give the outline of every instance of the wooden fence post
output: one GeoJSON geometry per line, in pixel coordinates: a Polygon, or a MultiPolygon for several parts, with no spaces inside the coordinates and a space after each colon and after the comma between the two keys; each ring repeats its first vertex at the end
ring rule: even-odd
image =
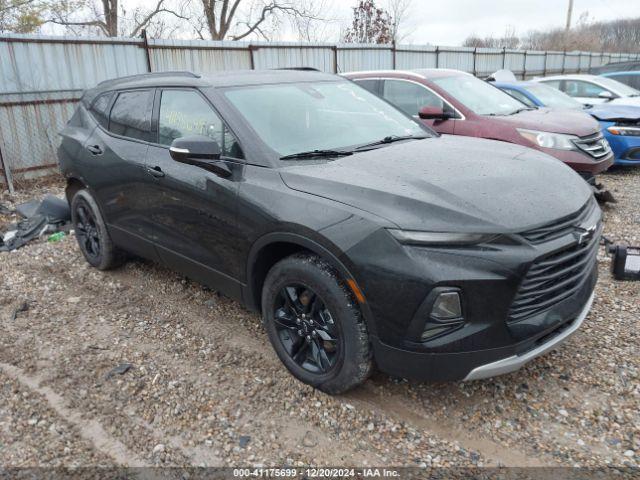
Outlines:
{"type": "Polygon", "coordinates": [[[12,174],[8,163],[5,163],[2,153],[1,146],[0,149],[0,165],[3,170],[3,175],[8,187],[10,194],[14,194],[14,188],[12,174]]]}

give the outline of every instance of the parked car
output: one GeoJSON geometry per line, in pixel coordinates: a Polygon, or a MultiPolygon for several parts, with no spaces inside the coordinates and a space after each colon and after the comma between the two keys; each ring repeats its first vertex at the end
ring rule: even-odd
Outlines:
{"type": "Polygon", "coordinates": [[[603,104],[595,106],[586,106],[555,88],[540,83],[524,81],[515,82],[493,82],[494,85],[530,107],[548,107],[556,109],[566,109],[583,111],[599,121],[603,134],[611,146],[615,159],[615,164],[624,165],[640,165],[640,107],[603,104]]]}
{"type": "Polygon", "coordinates": [[[437,69],[424,69],[409,71],[378,71],[346,73],[347,77],[398,107],[408,114],[420,119],[439,133],[478,137],[519,144],[545,152],[566,163],[591,183],[595,175],[604,171],[613,163],[613,156],[609,146],[601,133],[597,122],[580,112],[567,111],[562,113],[528,107],[497,88],[467,73],[455,70],[437,69]]]}
{"type": "Polygon", "coordinates": [[[613,62],[603,65],[597,67],[593,67],[589,69],[589,74],[600,75],[610,72],[632,71],[636,71],[640,70],[640,61],[635,60],[633,61],[613,62]]]}
{"type": "Polygon", "coordinates": [[[640,90],[640,71],[619,71],[621,72],[602,73],[601,76],[612,79],[629,86],[637,90],[640,90]]]}
{"type": "Polygon", "coordinates": [[[104,270],[120,265],[128,252],[160,262],[262,313],[266,331],[279,358],[295,377],[329,393],[342,392],[366,380],[374,363],[387,373],[426,380],[477,379],[510,372],[559,344],[579,328],[590,308],[597,273],[596,259],[602,227],[600,210],[587,185],[571,169],[541,152],[515,145],[472,138],[441,136],[357,85],[336,75],[299,71],[226,72],[206,79],[190,73],[147,74],[104,82],[87,91],[62,134],[59,156],[79,247],[89,264],[104,270]]]}
{"type": "Polygon", "coordinates": [[[616,105],[640,106],[640,92],[636,89],[612,79],[601,76],[582,74],[566,75],[535,78],[531,81],[540,82],[550,86],[556,88],[584,104],[593,105],[606,103],[616,105]]]}

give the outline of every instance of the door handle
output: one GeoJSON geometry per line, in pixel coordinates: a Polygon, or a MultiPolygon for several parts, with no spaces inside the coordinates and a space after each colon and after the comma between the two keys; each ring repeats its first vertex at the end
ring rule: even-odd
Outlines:
{"type": "Polygon", "coordinates": [[[155,166],[153,167],[146,167],[147,172],[153,176],[157,178],[161,178],[165,176],[165,174],[159,166],[155,166]]]}
{"type": "Polygon", "coordinates": [[[85,148],[93,155],[101,155],[103,152],[102,148],[98,145],[89,145],[85,148]]]}

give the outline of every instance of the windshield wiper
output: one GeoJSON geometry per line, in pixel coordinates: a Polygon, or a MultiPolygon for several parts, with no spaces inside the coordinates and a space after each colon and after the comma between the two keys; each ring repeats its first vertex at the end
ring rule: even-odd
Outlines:
{"type": "Polygon", "coordinates": [[[324,157],[329,157],[346,156],[354,154],[352,151],[340,150],[336,150],[326,149],[324,150],[318,149],[315,150],[305,151],[287,155],[280,157],[280,160],[303,159],[307,158],[324,157]]]}
{"type": "Polygon", "coordinates": [[[354,151],[360,151],[372,147],[393,143],[398,141],[414,139],[419,140],[417,139],[422,139],[431,138],[428,136],[419,136],[409,135],[403,136],[394,135],[388,136],[380,140],[358,146],[354,151]]]}
{"type": "Polygon", "coordinates": [[[526,111],[536,110],[536,108],[528,107],[523,107],[509,113],[508,115],[513,115],[521,112],[526,111]]]}

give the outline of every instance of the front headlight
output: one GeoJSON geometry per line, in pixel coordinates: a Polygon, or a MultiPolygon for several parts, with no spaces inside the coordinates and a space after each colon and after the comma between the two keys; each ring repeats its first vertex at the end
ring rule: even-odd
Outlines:
{"type": "Polygon", "coordinates": [[[441,232],[410,231],[395,229],[388,229],[392,236],[402,244],[419,245],[472,245],[489,242],[499,236],[495,234],[461,233],[441,232]]]}
{"type": "Polygon", "coordinates": [[[560,134],[547,132],[524,129],[517,129],[520,135],[541,147],[546,148],[565,150],[573,150],[578,149],[573,141],[578,139],[578,136],[560,134]]]}
{"type": "Polygon", "coordinates": [[[611,126],[606,129],[613,135],[626,136],[640,136],[640,127],[635,127],[615,126],[611,126]]]}

